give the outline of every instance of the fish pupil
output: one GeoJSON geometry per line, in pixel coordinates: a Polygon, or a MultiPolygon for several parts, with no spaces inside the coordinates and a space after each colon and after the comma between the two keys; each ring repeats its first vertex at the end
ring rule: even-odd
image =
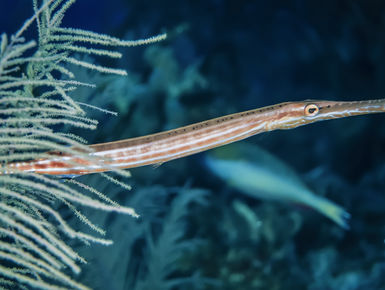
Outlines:
{"type": "Polygon", "coordinates": [[[316,115],[319,111],[318,105],[317,107],[315,104],[310,104],[305,107],[305,114],[308,116],[312,116],[316,115]]]}

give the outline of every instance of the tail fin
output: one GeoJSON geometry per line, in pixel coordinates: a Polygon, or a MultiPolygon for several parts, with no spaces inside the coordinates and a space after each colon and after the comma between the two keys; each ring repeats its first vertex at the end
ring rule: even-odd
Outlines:
{"type": "Polygon", "coordinates": [[[350,215],[349,213],[345,211],[345,209],[331,201],[327,199],[320,197],[319,198],[314,207],[321,213],[333,221],[346,230],[350,229],[349,223],[348,223],[350,219],[350,215]]]}

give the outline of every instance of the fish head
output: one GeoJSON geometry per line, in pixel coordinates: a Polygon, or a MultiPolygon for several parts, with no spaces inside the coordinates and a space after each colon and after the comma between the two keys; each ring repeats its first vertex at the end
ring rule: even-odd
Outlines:
{"type": "Polygon", "coordinates": [[[359,101],[346,102],[342,101],[308,100],[297,102],[292,102],[275,105],[276,107],[272,112],[271,117],[267,126],[268,130],[285,129],[292,129],[304,125],[324,120],[337,119],[351,116],[385,112],[385,102],[384,98],[379,100],[359,101]]]}

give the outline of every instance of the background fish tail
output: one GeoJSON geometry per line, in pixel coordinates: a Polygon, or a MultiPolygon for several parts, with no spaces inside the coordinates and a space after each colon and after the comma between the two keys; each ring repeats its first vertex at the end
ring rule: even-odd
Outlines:
{"type": "Polygon", "coordinates": [[[350,215],[345,209],[331,201],[325,198],[321,197],[319,197],[314,205],[314,208],[318,210],[321,213],[336,223],[340,226],[345,229],[349,229],[349,223],[350,215]]]}

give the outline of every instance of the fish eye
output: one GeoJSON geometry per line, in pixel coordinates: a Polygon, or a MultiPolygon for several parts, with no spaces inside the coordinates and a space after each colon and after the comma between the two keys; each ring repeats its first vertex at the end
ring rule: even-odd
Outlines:
{"type": "Polygon", "coordinates": [[[313,104],[309,104],[305,106],[304,112],[306,116],[311,117],[315,116],[317,115],[319,111],[319,107],[317,105],[313,104]]]}

